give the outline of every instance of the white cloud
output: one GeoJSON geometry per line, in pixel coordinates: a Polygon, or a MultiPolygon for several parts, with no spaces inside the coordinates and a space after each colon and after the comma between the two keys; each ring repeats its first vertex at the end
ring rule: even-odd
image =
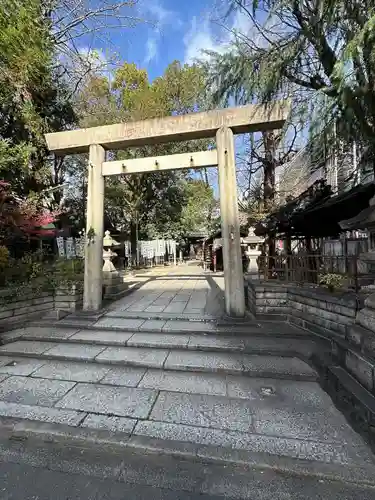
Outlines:
{"type": "Polygon", "coordinates": [[[158,55],[158,42],[157,38],[153,37],[149,37],[146,44],[146,55],[144,59],[144,63],[147,64],[151,61],[157,59],[158,55]]]}
{"type": "Polygon", "coordinates": [[[211,28],[210,22],[207,18],[203,20],[203,22],[198,21],[197,17],[193,17],[189,31],[186,34],[184,38],[185,52],[185,58],[184,56],[185,63],[191,63],[198,59],[207,59],[207,55],[203,53],[204,50],[211,51],[218,51],[222,50],[222,46],[219,42],[215,41],[211,28]]]}
{"type": "Polygon", "coordinates": [[[198,19],[195,17],[192,19],[190,27],[184,38],[185,52],[184,59],[186,63],[192,63],[195,59],[206,60],[209,58],[203,51],[214,51],[219,53],[223,53],[228,50],[231,41],[235,38],[237,33],[247,36],[254,30],[254,28],[248,15],[239,9],[232,18],[227,29],[221,25],[210,20],[208,16],[198,19]]]}
{"type": "Polygon", "coordinates": [[[174,14],[174,12],[170,10],[165,8],[160,1],[161,0],[153,1],[147,0],[145,6],[146,11],[152,15],[159,23],[164,24],[171,20],[174,14]]]}
{"type": "Polygon", "coordinates": [[[144,63],[147,64],[151,61],[157,59],[158,55],[159,42],[162,32],[165,27],[169,29],[178,29],[181,27],[182,23],[177,13],[164,7],[161,0],[145,0],[145,4],[142,4],[142,8],[145,13],[147,19],[152,27],[150,29],[150,33],[146,43],[146,54],[144,59],[144,63]]]}

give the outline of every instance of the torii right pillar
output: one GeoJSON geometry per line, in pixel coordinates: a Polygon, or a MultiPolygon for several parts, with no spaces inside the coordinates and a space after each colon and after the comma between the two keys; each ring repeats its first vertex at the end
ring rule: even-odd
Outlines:
{"type": "Polygon", "coordinates": [[[219,184],[221,220],[223,247],[223,257],[225,292],[225,311],[227,316],[237,318],[243,318],[245,315],[245,296],[241,249],[240,230],[238,207],[236,172],[234,146],[234,135],[230,128],[223,126],[217,131],[216,138],[218,157],[219,184]]]}

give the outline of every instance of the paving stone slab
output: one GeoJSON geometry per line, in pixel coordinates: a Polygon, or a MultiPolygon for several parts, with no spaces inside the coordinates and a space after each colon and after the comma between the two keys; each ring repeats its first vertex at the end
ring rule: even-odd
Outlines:
{"type": "Polygon", "coordinates": [[[165,307],[164,312],[167,313],[182,313],[186,307],[187,303],[188,302],[181,302],[183,301],[176,302],[172,301],[169,305],[165,307]]]}
{"type": "Polygon", "coordinates": [[[345,418],[332,408],[312,411],[298,412],[293,408],[283,409],[257,408],[255,404],[253,407],[253,423],[255,432],[264,435],[306,440],[317,442],[337,443],[363,446],[363,442],[345,421],[345,418]]]}
{"type": "Polygon", "coordinates": [[[53,347],[44,353],[44,355],[56,358],[66,359],[87,361],[92,360],[99,354],[104,350],[104,346],[96,346],[74,343],[65,343],[57,344],[55,343],[53,347]]]}
{"type": "Polygon", "coordinates": [[[115,367],[111,368],[105,376],[100,383],[118,386],[136,387],[139,383],[146,372],[146,368],[135,367],[115,367]]]}
{"type": "Polygon", "coordinates": [[[345,445],[327,443],[316,443],[308,441],[265,436],[255,434],[193,426],[173,424],[164,422],[138,421],[133,434],[147,436],[160,439],[180,441],[243,450],[258,453],[265,453],[278,456],[282,456],[305,460],[346,465],[365,465],[373,463],[372,453],[366,448],[352,448],[345,445]]]}
{"type": "Polygon", "coordinates": [[[139,331],[157,331],[161,332],[166,322],[165,320],[149,319],[151,320],[147,320],[140,326],[139,331]]]}
{"type": "Polygon", "coordinates": [[[167,306],[168,305],[152,305],[148,307],[144,310],[144,312],[149,313],[159,313],[164,311],[167,306]]]}
{"type": "Polygon", "coordinates": [[[61,320],[59,322],[58,321],[59,327],[65,326],[70,327],[74,327],[78,329],[83,328],[87,328],[91,326],[97,322],[93,319],[84,318],[80,319],[72,317],[70,315],[65,318],[61,320]]]}
{"type": "Polygon", "coordinates": [[[28,376],[32,373],[39,368],[45,364],[45,360],[36,359],[21,357],[0,356],[0,373],[12,375],[28,376]]]}
{"type": "Polygon", "coordinates": [[[74,387],[75,383],[71,382],[32,378],[17,376],[11,376],[0,383],[0,400],[5,402],[20,403],[29,405],[52,406],[71,389],[74,387]]]}
{"type": "Polygon", "coordinates": [[[233,337],[215,336],[191,335],[189,340],[188,347],[190,349],[205,349],[209,350],[211,349],[215,350],[238,351],[244,350],[245,344],[245,340],[240,338],[233,337]]]}
{"type": "Polygon", "coordinates": [[[6,345],[0,346],[0,353],[9,354],[32,354],[39,355],[45,352],[55,346],[56,346],[56,343],[52,342],[30,341],[26,341],[20,340],[6,345]]]}
{"type": "Polygon", "coordinates": [[[109,372],[110,368],[94,364],[85,363],[67,362],[52,361],[48,360],[42,367],[37,369],[32,375],[34,377],[81,382],[97,382],[100,380],[109,372]]]}
{"type": "Polygon", "coordinates": [[[109,328],[107,327],[122,328],[132,330],[137,330],[141,326],[145,319],[139,319],[117,318],[108,316],[108,317],[105,316],[96,322],[94,326],[97,328],[104,327],[109,328]]]}
{"type": "Polygon", "coordinates": [[[133,334],[132,332],[125,332],[127,333],[112,331],[101,331],[96,330],[92,331],[81,331],[73,336],[68,340],[73,341],[82,342],[87,341],[94,344],[104,344],[108,343],[112,344],[125,345],[129,338],[131,338],[133,334]]]}
{"type": "MultiPolygon", "coordinates": [[[[132,305],[127,308],[128,311],[137,312],[142,312],[146,310],[150,305],[150,302],[148,301],[145,303],[138,302],[132,305]]],[[[121,324],[120,326],[122,326],[121,324]]]]}
{"type": "Polygon", "coordinates": [[[60,339],[64,340],[69,338],[75,334],[80,331],[79,328],[69,328],[47,327],[29,327],[25,329],[22,335],[23,338],[28,338],[28,337],[41,339],[45,338],[46,339],[54,338],[55,339],[60,339]]]}
{"type": "Polygon", "coordinates": [[[170,371],[154,370],[149,369],[139,384],[139,387],[159,389],[159,390],[203,394],[217,395],[226,396],[226,381],[225,377],[214,374],[201,374],[177,372],[170,371]]]}
{"type": "Polygon", "coordinates": [[[245,400],[233,399],[217,396],[190,394],[182,394],[170,392],[161,392],[157,399],[150,416],[150,420],[154,420],[166,422],[214,428],[233,430],[247,432],[252,432],[252,413],[250,405],[245,400]]]}
{"type": "Polygon", "coordinates": [[[146,418],[150,412],[158,392],[152,390],[123,387],[115,387],[92,384],[78,384],[69,393],[56,404],[56,407],[105,414],[111,416],[121,416],[137,418],[146,418]]]}
{"type": "Polygon", "coordinates": [[[168,356],[164,365],[165,369],[172,370],[200,371],[213,372],[238,373],[243,371],[242,355],[237,353],[210,353],[200,352],[178,351],[172,351],[168,356]]]}
{"type": "Polygon", "coordinates": [[[189,335],[185,334],[181,334],[173,335],[175,334],[149,333],[135,333],[130,339],[127,344],[129,346],[152,347],[165,347],[172,348],[187,347],[189,340],[189,335]]]}
{"type": "Polygon", "coordinates": [[[304,355],[304,357],[309,358],[313,352],[315,352],[317,348],[316,342],[303,339],[299,339],[297,343],[295,339],[281,338],[275,338],[253,337],[251,338],[244,338],[245,348],[245,352],[254,353],[258,352],[275,353],[290,353],[289,356],[293,353],[300,353],[304,355]]]}
{"type": "Polygon", "coordinates": [[[64,410],[39,406],[33,406],[8,402],[4,402],[0,401],[0,416],[4,417],[8,417],[39,421],[49,423],[64,424],[72,426],[77,426],[84,417],[85,413],[69,410],[64,410]]]}
{"type": "Polygon", "coordinates": [[[202,308],[190,307],[188,305],[184,311],[183,315],[187,317],[201,316],[205,316],[205,307],[202,308]]]}
{"type": "Polygon", "coordinates": [[[87,416],[81,424],[80,427],[85,427],[97,429],[101,429],[108,430],[114,432],[122,432],[131,434],[137,421],[138,420],[125,417],[118,417],[102,415],[92,414],[88,414],[87,416]]]}
{"type": "Polygon", "coordinates": [[[165,326],[163,327],[163,331],[177,331],[175,332],[184,331],[188,331],[192,333],[196,332],[215,331],[215,325],[211,323],[202,322],[198,322],[179,320],[172,320],[166,322],[165,326]]]}
{"type": "Polygon", "coordinates": [[[227,387],[227,396],[235,398],[242,398],[251,401],[260,401],[269,405],[270,409],[277,407],[289,407],[298,409],[303,408],[307,410],[321,408],[329,408],[332,404],[332,400],[323,390],[317,382],[303,381],[281,380],[269,378],[252,378],[240,376],[226,375],[227,387]]]}
{"type": "Polygon", "coordinates": [[[316,371],[306,363],[298,358],[292,357],[253,355],[243,354],[243,372],[249,374],[258,374],[258,376],[265,376],[276,375],[293,378],[309,378],[316,379],[317,375],[316,371]]]}
{"type": "Polygon", "coordinates": [[[161,349],[126,347],[107,347],[101,354],[96,357],[96,362],[115,363],[119,363],[143,366],[158,368],[162,368],[169,351],[161,349]]]}

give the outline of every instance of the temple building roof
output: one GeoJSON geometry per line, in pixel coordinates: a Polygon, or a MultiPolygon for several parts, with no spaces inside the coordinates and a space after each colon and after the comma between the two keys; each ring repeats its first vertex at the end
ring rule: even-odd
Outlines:
{"type": "Polygon", "coordinates": [[[255,229],[255,234],[259,236],[272,235],[285,235],[297,237],[305,236],[316,237],[335,237],[343,231],[340,225],[340,221],[351,219],[368,207],[369,201],[375,194],[375,183],[359,185],[350,190],[333,197],[331,189],[324,181],[319,180],[312,186],[298,197],[290,201],[279,209],[271,214],[258,224],[255,229]]]}

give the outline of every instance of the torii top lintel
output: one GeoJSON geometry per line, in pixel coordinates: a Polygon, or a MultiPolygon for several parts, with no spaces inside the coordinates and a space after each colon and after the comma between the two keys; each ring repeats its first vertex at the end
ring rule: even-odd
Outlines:
{"type": "Polygon", "coordinates": [[[49,150],[59,155],[87,152],[91,144],[99,144],[108,149],[124,149],[128,147],[144,145],[214,137],[218,129],[223,126],[230,127],[235,134],[278,129],[282,128],[288,116],[291,104],[288,100],[272,102],[268,105],[250,105],[175,116],[171,116],[141,121],[121,123],[82,129],[51,133],[45,135],[49,150]]]}

